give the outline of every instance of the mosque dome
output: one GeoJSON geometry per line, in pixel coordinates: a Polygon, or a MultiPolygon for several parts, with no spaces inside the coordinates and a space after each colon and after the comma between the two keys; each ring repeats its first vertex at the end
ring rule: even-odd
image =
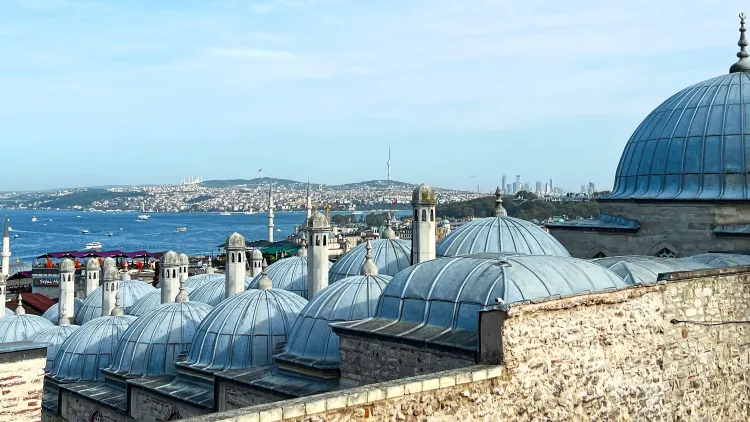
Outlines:
{"type": "Polygon", "coordinates": [[[63,259],[60,265],[59,270],[61,272],[75,272],[76,268],[74,262],[70,259],[65,258],[67,259],[63,259]]]}
{"type": "Polygon", "coordinates": [[[224,280],[224,274],[209,273],[204,274],[196,275],[188,278],[185,282],[186,288],[195,289],[211,282],[219,279],[224,280]]]}
{"type": "MultiPolygon", "coordinates": [[[[226,290],[226,283],[224,275],[218,275],[221,277],[205,283],[194,289],[190,295],[191,301],[204,303],[213,306],[215,306],[225,299],[226,290]]],[[[253,279],[252,277],[244,277],[244,285],[245,289],[249,289],[253,279]]]]}
{"type": "Polygon", "coordinates": [[[179,254],[174,251],[169,250],[171,251],[166,252],[161,258],[161,265],[170,265],[179,266],[180,264],[180,258],[179,254]]]}
{"type": "Polygon", "coordinates": [[[102,265],[102,269],[106,269],[112,267],[116,268],[117,267],[115,259],[111,257],[107,257],[103,260],[102,265]]]}
{"type": "Polygon", "coordinates": [[[13,314],[14,312],[6,307],[5,310],[5,316],[8,316],[13,314]]]}
{"type": "Polygon", "coordinates": [[[707,267],[712,268],[721,268],[739,266],[750,266],[750,255],[738,254],[714,253],[706,253],[683,258],[680,258],[681,261],[690,261],[703,264],[707,267]]]}
{"type": "Polygon", "coordinates": [[[323,289],[309,301],[295,322],[284,350],[276,359],[321,369],[338,369],[340,359],[337,336],[332,332],[329,323],[340,321],[348,321],[368,318],[374,315],[378,299],[392,277],[382,275],[359,275],[345,278],[323,289]]]}
{"type": "Polygon", "coordinates": [[[294,322],[308,301],[293,293],[279,289],[270,289],[260,290],[250,289],[234,295],[222,302],[208,314],[199,327],[195,336],[185,365],[201,370],[218,371],[268,365],[272,363],[272,356],[277,343],[285,342],[294,322]]]}
{"type": "Polygon", "coordinates": [[[179,256],[181,266],[182,265],[189,265],[189,259],[188,255],[184,253],[180,253],[179,256]]]}
{"type": "MultiPolygon", "coordinates": [[[[127,314],[132,316],[139,317],[149,312],[162,304],[161,291],[158,289],[147,294],[139,299],[128,309],[127,314]]],[[[186,287],[185,290],[189,295],[194,289],[186,287]]]]}
{"type": "MultiPolygon", "coordinates": [[[[156,290],[152,285],[140,280],[126,280],[124,281],[119,281],[119,293],[121,296],[121,305],[126,314],[130,307],[139,299],[147,294],[156,290]]],[[[87,322],[102,316],[102,287],[99,286],[84,300],[80,310],[77,312],[75,320],[76,324],[83,325],[87,322]]]]}
{"type": "MultiPolygon", "coordinates": [[[[210,313],[213,308],[205,303],[186,300],[162,304],[137,319],[125,332],[120,339],[111,365],[106,371],[125,377],[133,377],[161,375],[175,372],[174,362],[181,353],[187,352],[202,320],[210,313]]],[[[181,291],[178,298],[182,295],[185,291],[181,291]]]]}
{"type": "Polygon", "coordinates": [[[744,18],[742,22],[740,44],[742,48],[738,56],[741,60],[731,67],[729,74],[719,76],[688,87],[670,97],[650,113],[637,128],[626,145],[616,172],[613,192],[602,199],[713,200],[749,200],[750,195],[750,144],[747,140],[750,133],[750,67],[745,48],[748,42],[744,35],[744,18]]]}
{"type": "Polygon", "coordinates": [[[440,258],[415,265],[395,276],[385,289],[379,300],[374,318],[336,325],[358,331],[384,335],[470,350],[476,350],[478,311],[489,305],[495,305],[497,299],[506,304],[563,295],[599,291],[628,286],[619,276],[603,267],[588,261],[567,257],[483,253],[467,256],[440,258]]]}
{"type": "MultiPolygon", "coordinates": [[[[308,265],[307,256],[293,256],[276,261],[267,268],[268,276],[272,281],[273,289],[280,289],[292,292],[304,298],[307,298],[307,271],[308,265]]],[[[249,285],[248,289],[257,289],[259,280],[263,276],[258,273],[249,285]]],[[[328,261],[329,268],[333,265],[328,261]]]]}
{"type": "Polygon", "coordinates": [[[45,371],[50,371],[52,367],[55,358],[60,347],[67,338],[80,327],[76,325],[61,325],[38,332],[28,339],[31,341],[47,344],[47,354],[45,371]]]}
{"type": "Polygon", "coordinates": [[[619,256],[617,257],[608,257],[591,260],[591,262],[601,265],[618,275],[628,284],[649,284],[657,282],[658,274],[681,271],[690,271],[708,268],[705,264],[687,259],[665,258],[646,256],[619,256]]]}
{"type": "Polygon", "coordinates": [[[256,248],[252,250],[251,255],[251,259],[256,260],[261,260],[263,259],[263,255],[260,249],[256,248]]]}
{"type": "Polygon", "coordinates": [[[330,225],[327,217],[323,214],[318,211],[315,211],[312,216],[308,219],[307,224],[308,228],[319,229],[325,229],[330,227],[330,225]]]}
{"type": "MultiPolygon", "coordinates": [[[[382,275],[394,276],[401,271],[411,266],[411,242],[401,239],[378,239],[371,241],[372,249],[372,260],[378,269],[378,273],[382,275]]],[[[366,250],[366,243],[361,243],[346,253],[334,263],[329,272],[329,283],[332,284],[344,278],[355,275],[359,275],[362,264],[365,260],[366,250]]]]}
{"type": "Polygon", "coordinates": [[[99,270],[100,266],[99,262],[97,258],[92,257],[87,260],[86,265],[86,270],[89,271],[99,270]]]}
{"type": "Polygon", "coordinates": [[[51,322],[46,319],[36,315],[25,314],[25,310],[20,303],[15,312],[8,314],[0,319],[0,343],[23,341],[42,331],[56,327],[51,322]]]}
{"type": "Polygon", "coordinates": [[[62,382],[70,382],[103,380],[100,370],[109,366],[116,349],[117,343],[121,336],[137,318],[130,316],[104,316],[91,320],[72,333],[62,344],[59,348],[49,373],[55,380],[62,382]]]}
{"type": "MultiPolygon", "coordinates": [[[[48,320],[54,324],[58,324],[59,310],[59,302],[54,304],[43,313],[42,317],[48,320]]],[[[79,298],[74,298],[74,311],[73,315],[76,315],[83,306],[84,301],[79,298]]],[[[72,323],[74,318],[71,318],[72,323]]]]}
{"type": "Polygon", "coordinates": [[[436,203],[436,196],[434,188],[431,187],[425,184],[421,184],[415,188],[412,193],[412,204],[423,203],[433,204],[436,203]]]}
{"type": "Polygon", "coordinates": [[[239,233],[235,232],[227,237],[225,245],[228,248],[245,248],[246,246],[245,238],[239,233]]]}

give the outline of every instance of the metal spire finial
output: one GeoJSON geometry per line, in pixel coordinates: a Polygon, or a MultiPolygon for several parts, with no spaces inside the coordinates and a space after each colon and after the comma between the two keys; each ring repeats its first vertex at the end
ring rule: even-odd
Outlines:
{"type": "Polygon", "coordinates": [[[3,237],[10,237],[9,226],[9,218],[7,212],[6,212],[5,216],[4,229],[3,233],[3,237]]]}
{"type": "Polygon", "coordinates": [[[185,289],[185,281],[181,277],[180,282],[180,289],[175,299],[175,302],[185,302],[189,301],[189,297],[186,290],[185,289]]]}
{"type": "Polygon", "coordinates": [[[739,14],[740,20],[740,38],[737,45],[740,47],[740,51],[735,55],[740,59],[730,67],[730,73],[745,72],[750,72],[750,55],[746,50],[749,44],[745,34],[746,30],[745,23],[746,16],[743,12],[739,14]]]}
{"type": "Polygon", "coordinates": [[[264,258],[262,265],[261,277],[258,283],[258,289],[263,290],[272,289],[272,280],[268,276],[267,269],[268,265],[266,260],[264,258]]]}
{"type": "Polygon", "coordinates": [[[115,306],[112,310],[110,314],[112,316],[123,316],[124,312],[121,306],[121,295],[119,289],[116,293],[115,298],[115,306]]]}
{"type": "Polygon", "coordinates": [[[370,240],[368,240],[365,247],[366,251],[365,261],[361,268],[361,275],[378,275],[378,268],[374,263],[372,259],[372,252],[371,254],[372,246],[370,240]]]}
{"type": "Polygon", "coordinates": [[[507,212],[504,208],[502,204],[502,197],[501,192],[499,187],[498,186],[495,192],[496,201],[496,205],[493,211],[493,216],[496,217],[505,217],[507,216],[507,212]]]}
{"type": "Polygon", "coordinates": [[[303,238],[301,244],[300,248],[298,251],[298,256],[301,257],[306,257],[307,255],[307,242],[306,238],[303,238]]]}
{"type": "Polygon", "coordinates": [[[58,324],[58,326],[69,326],[70,322],[68,317],[66,313],[65,305],[61,304],[59,307],[58,324]]]}
{"type": "Polygon", "coordinates": [[[15,315],[25,315],[25,310],[23,307],[22,300],[22,296],[20,293],[18,296],[18,302],[17,307],[15,310],[15,315]]]}

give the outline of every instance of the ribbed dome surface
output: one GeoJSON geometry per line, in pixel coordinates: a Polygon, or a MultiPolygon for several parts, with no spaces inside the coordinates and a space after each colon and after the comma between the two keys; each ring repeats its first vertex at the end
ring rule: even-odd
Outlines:
{"type": "MultiPolygon", "coordinates": [[[[225,279],[222,274],[220,279],[215,279],[209,282],[204,283],[203,285],[195,289],[190,295],[190,300],[192,301],[201,302],[212,306],[215,306],[225,299],[225,287],[226,289],[225,279]]],[[[245,289],[248,289],[253,279],[250,277],[244,277],[244,283],[245,289]]]]}
{"type": "Polygon", "coordinates": [[[698,262],[704,264],[708,267],[713,268],[719,268],[739,266],[750,266],[750,255],[736,254],[712,253],[706,253],[683,258],[679,260],[698,262]]]}
{"type": "MultiPolygon", "coordinates": [[[[149,293],[137,300],[128,310],[127,314],[137,317],[141,316],[149,312],[157,307],[161,304],[161,291],[157,289],[157,290],[149,293]]],[[[186,293],[190,294],[193,289],[189,288],[185,288],[186,293]]]]}
{"type": "Polygon", "coordinates": [[[121,337],[111,366],[107,369],[121,376],[132,377],[149,376],[175,373],[174,363],[178,355],[189,350],[192,341],[202,320],[211,312],[212,307],[204,303],[191,301],[166,303],[138,318],[121,337]]]}
{"type": "MultiPolygon", "coordinates": [[[[56,325],[58,323],[59,315],[59,303],[55,303],[42,314],[42,317],[48,320],[56,325]]],[[[83,301],[79,298],[74,298],[74,311],[73,316],[75,316],[83,306],[83,301]]],[[[72,324],[74,322],[74,318],[70,318],[72,324]]]]}
{"type": "Polygon", "coordinates": [[[568,257],[570,255],[563,245],[551,235],[533,223],[520,219],[509,217],[489,217],[475,219],[462,225],[450,234],[438,244],[436,252],[437,257],[445,257],[465,255],[480,253],[517,253],[527,255],[544,255],[568,257]]]}
{"type": "Polygon", "coordinates": [[[495,298],[501,298],[506,304],[561,295],[597,291],[628,286],[620,277],[603,267],[588,261],[567,257],[485,253],[460,257],[440,258],[418,264],[398,274],[388,285],[380,298],[375,318],[364,321],[343,324],[361,331],[412,339],[429,343],[449,345],[469,350],[476,350],[478,311],[489,305],[495,305],[495,298]]]}
{"type": "MultiPolygon", "coordinates": [[[[373,261],[378,269],[378,273],[384,275],[394,276],[402,270],[411,266],[411,242],[401,239],[380,239],[371,241],[373,261]]],[[[365,260],[366,250],[366,243],[362,243],[353,248],[338,260],[331,268],[329,272],[329,283],[333,283],[344,278],[360,274],[362,264],[365,260]]]]}
{"type": "Polygon", "coordinates": [[[93,319],[71,334],[62,344],[58,350],[52,368],[49,372],[50,376],[61,382],[72,382],[98,380],[104,379],[100,370],[109,366],[116,349],[117,343],[122,335],[136,319],[131,316],[107,316],[93,319]]]}
{"type": "Polygon", "coordinates": [[[0,343],[23,341],[43,330],[49,329],[55,327],[52,323],[46,319],[36,315],[25,314],[21,315],[17,315],[6,311],[6,315],[0,319],[0,343]]]}
{"type": "MultiPolygon", "coordinates": [[[[139,299],[147,294],[156,290],[153,286],[143,281],[137,280],[126,280],[119,282],[119,291],[122,309],[127,313],[130,307],[139,299]]],[[[87,322],[102,316],[102,287],[99,286],[85,299],[81,308],[76,315],[75,322],[79,325],[83,325],[87,322]]]]}
{"type": "Polygon", "coordinates": [[[325,369],[338,368],[340,357],[338,345],[338,338],[329,327],[329,323],[337,321],[347,321],[368,318],[374,314],[378,299],[392,277],[384,275],[364,276],[360,275],[345,278],[323,289],[309,301],[294,324],[284,351],[276,358],[300,364],[325,369]]]}
{"type": "Polygon", "coordinates": [[[669,98],[649,114],[632,135],[623,152],[616,174],[613,192],[605,199],[667,199],[690,200],[750,200],[749,178],[750,163],[750,72],[739,72],[720,76],[688,87],[669,98]]]}
{"type": "Polygon", "coordinates": [[[591,260],[591,262],[601,265],[618,275],[629,284],[644,284],[655,283],[659,274],[680,271],[689,271],[705,269],[707,265],[687,259],[666,258],[662,258],[647,256],[622,256],[618,257],[609,257],[591,260]]]}
{"type": "Polygon", "coordinates": [[[278,289],[255,290],[251,289],[234,295],[222,302],[203,320],[193,341],[186,364],[198,369],[213,371],[246,368],[271,364],[274,349],[278,343],[285,342],[297,317],[308,302],[294,293],[278,289]]]}
{"type": "Polygon", "coordinates": [[[63,342],[75,331],[81,327],[74,325],[65,325],[63,326],[57,326],[39,332],[32,336],[29,340],[47,344],[47,355],[45,371],[50,371],[58,351],[63,342]]]}
{"type": "MultiPolygon", "coordinates": [[[[268,276],[272,281],[273,289],[281,289],[292,292],[304,298],[307,298],[307,266],[308,264],[307,257],[294,256],[277,261],[267,268],[268,276]]],[[[258,273],[247,288],[254,289],[258,288],[258,282],[262,275],[258,273]]],[[[332,264],[328,263],[330,269],[332,264]]]]}
{"type": "Polygon", "coordinates": [[[199,287],[212,281],[219,280],[219,279],[224,280],[224,274],[202,274],[193,276],[188,278],[185,282],[185,287],[195,289],[199,287]]]}

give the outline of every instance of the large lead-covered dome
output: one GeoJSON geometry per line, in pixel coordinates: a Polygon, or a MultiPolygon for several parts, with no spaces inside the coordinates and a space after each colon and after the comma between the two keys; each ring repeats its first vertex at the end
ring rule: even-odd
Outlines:
{"type": "MultiPolygon", "coordinates": [[[[394,276],[401,271],[411,266],[411,242],[401,239],[379,239],[371,241],[372,249],[372,260],[378,269],[378,273],[382,275],[394,276]]],[[[331,284],[347,277],[359,275],[366,253],[366,243],[361,243],[342,256],[329,270],[329,283],[331,284]]]]}
{"type": "Polygon", "coordinates": [[[625,148],[618,166],[612,193],[603,199],[717,200],[750,200],[750,90],[750,69],[739,67],[735,72],[704,81],[684,89],[668,99],[649,114],[632,135],[625,148]]]}
{"type": "MultiPolygon", "coordinates": [[[[268,276],[272,281],[274,289],[283,289],[294,293],[303,298],[307,298],[307,265],[308,267],[307,255],[303,256],[295,256],[279,260],[270,265],[267,270],[268,276]]],[[[259,281],[263,274],[258,274],[252,280],[247,289],[257,289],[259,281]]],[[[329,261],[329,269],[332,264],[329,261]]]]}
{"type": "MultiPolygon", "coordinates": [[[[119,282],[119,292],[122,302],[122,307],[127,313],[132,305],[145,295],[156,290],[152,285],[140,280],[127,280],[119,282]]],[[[85,299],[80,309],[77,313],[75,319],[76,324],[83,325],[87,322],[102,316],[102,286],[99,286],[85,299]]]]}

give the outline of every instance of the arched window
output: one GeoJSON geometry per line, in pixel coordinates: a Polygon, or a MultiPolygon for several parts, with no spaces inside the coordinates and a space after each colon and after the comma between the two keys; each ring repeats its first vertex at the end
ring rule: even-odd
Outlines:
{"type": "Polygon", "coordinates": [[[72,276],[69,274],[68,273],[67,280],[68,281],[72,281],[72,276]]]}
{"type": "Polygon", "coordinates": [[[426,209],[422,209],[421,216],[421,221],[426,222],[427,220],[427,213],[426,209]]]}
{"type": "Polygon", "coordinates": [[[242,254],[240,254],[242,253],[238,254],[238,257],[237,255],[238,262],[242,262],[242,254]]]}
{"type": "Polygon", "coordinates": [[[104,418],[100,411],[94,411],[89,417],[89,422],[103,422],[104,420],[104,418]]]}
{"type": "Polygon", "coordinates": [[[323,236],[323,245],[326,246],[327,244],[327,235],[325,236],[323,236]]]}
{"type": "Polygon", "coordinates": [[[172,273],[172,277],[175,278],[177,277],[176,269],[175,271],[173,268],[172,273]]]}
{"type": "Polygon", "coordinates": [[[675,258],[677,257],[676,253],[671,250],[668,248],[663,248],[658,252],[657,252],[655,256],[657,257],[664,258],[675,258]]]}
{"type": "Polygon", "coordinates": [[[436,210],[432,209],[430,211],[430,221],[433,222],[435,221],[435,211],[436,210]]]}
{"type": "Polygon", "coordinates": [[[602,252],[599,252],[593,256],[592,259],[603,258],[607,257],[605,256],[607,255],[602,252]]]}
{"type": "Polygon", "coordinates": [[[97,277],[97,273],[94,273],[93,276],[93,277],[96,281],[97,277]]]}
{"type": "Polygon", "coordinates": [[[229,254],[231,255],[231,262],[234,263],[235,261],[235,257],[234,253],[229,254]]]}
{"type": "Polygon", "coordinates": [[[418,210],[416,209],[414,209],[414,221],[417,222],[418,220],[418,210]]]}

